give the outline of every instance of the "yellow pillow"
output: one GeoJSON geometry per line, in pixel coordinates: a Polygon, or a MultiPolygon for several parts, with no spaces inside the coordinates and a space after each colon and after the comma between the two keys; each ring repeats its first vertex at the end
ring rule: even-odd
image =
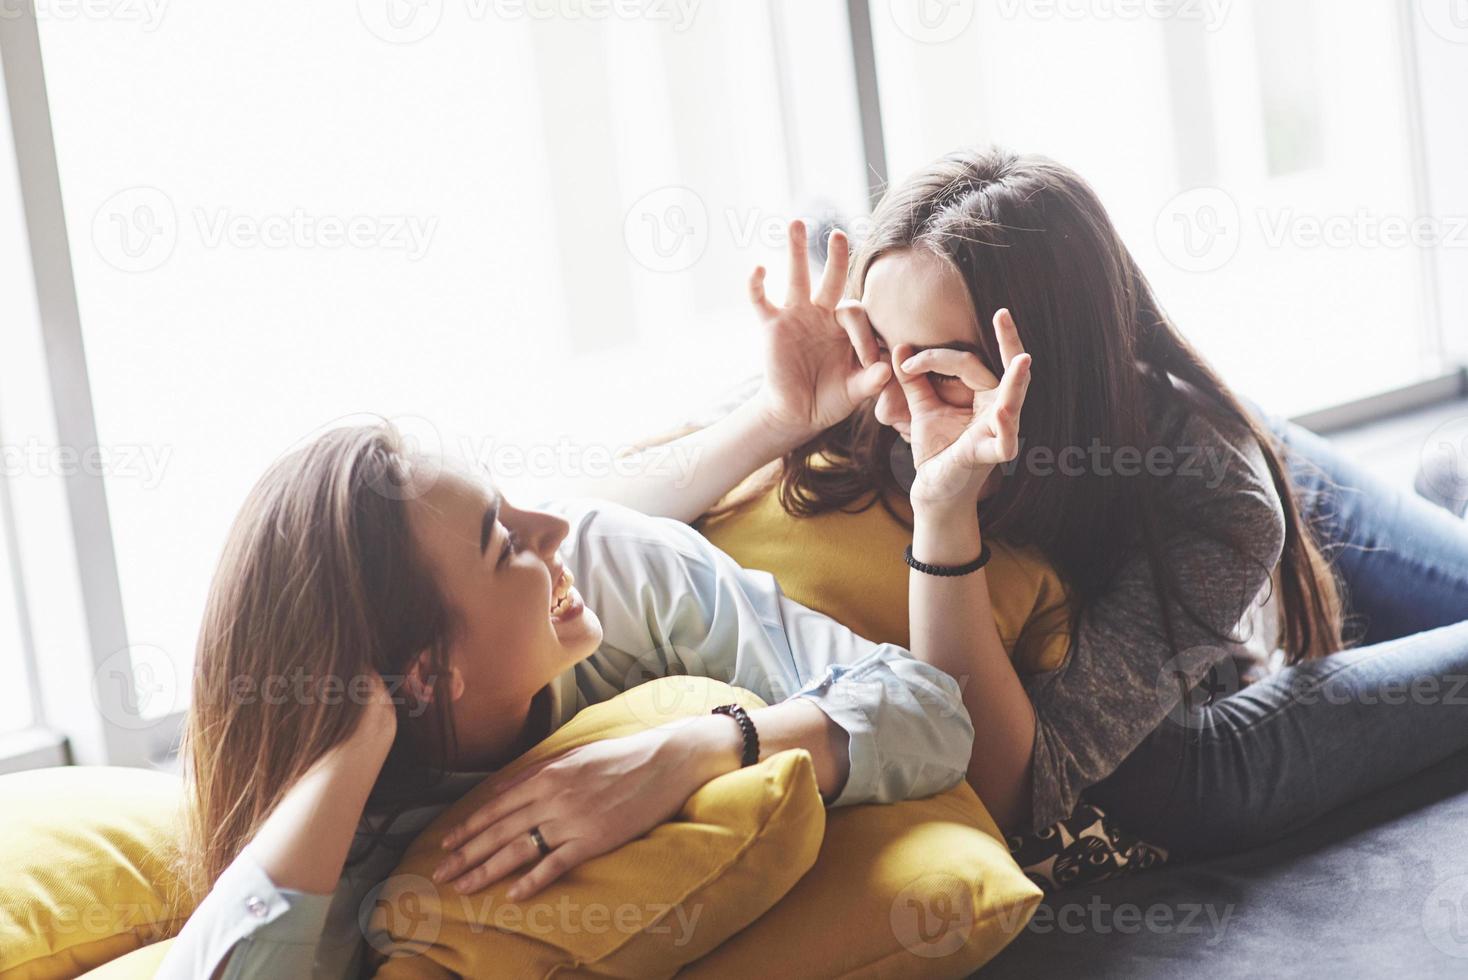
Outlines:
{"type": "Polygon", "coordinates": [[[192,910],[173,883],[171,846],[180,830],[181,781],[173,775],[136,769],[101,767],[61,767],[0,776],[0,798],[5,804],[0,826],[0,978],[19,980],[72,977],[146,944],[176,933],[192,910]]]}
{"type": "MultiPolygon", "coordinates": [[[[443,854],[438,844],[445,831],[490,798],[482,789],[473,790],[425,828],[377,894],[368,934],[373,947],[391,956],[376,975],[383,978],[462,976],[665,978],[714,948],[772,907],[815,862],[825,827],[825,813],[808,751],[791,750],[715,779],[692,796],[675,819],[609,853],[587,861],[525,903],[510,903],[503,896],[517,874],[468,897],[432,884],[429,876],[443,854]]],[[[583,711],[507,769],[511,772],[587,743],[642,731],[668,720],[703,714],[713,705],[735,701],[750,709],[764,706],[756,695],[709,679],[680,676],[655,680],[583,711]]]]}
{"type": "Polygon", "coordinates": [[[767,975],[817,980],[824,978],[966,978],[1004,948],[1028,923],[1043,894],[1012,859],[999,831],[969,785],[965,782],[931,798],[894,804],[844,807],[828,811],[825,836],[817,863],[770,912],[678,975],[679,980],[716,980],[767,975]]]}
{"type": "Polygon", "coordinates": [[[173,938],[145,946],[104,964],[82,975],[78,980],[152,980],[157,972],[173,943],[173,938]]]}
{"type": "MultiPolygon", "coordinates": [[[[700,518],[695,527],[742,566],[771,572],[789,598],[829,616],[869,640],[910,648],[908,599],[909,571],[902,559],[903,549],[912,542],[911,529],[901,524],[871,495],[871,506],[859,512],[833,511],[807,518],[794,518],[782,508],[775,486],[758,489],[766,471],[759,472],[734,489],[725,501],[748,498],[748,502],[727,513],[700,518]]],[[[1002,642],[1020,673],[1039,673],[1059,668],[1069,650],[1071,621],[1068,594],[1057,572],[1034,550],[990,540],[992,556],[986,571],[996,625],[1002,642]]],[[[906,499],[891,498],[894,509],[910,522],[913,513],[906,499]]]]}
{"type": "MultiPolygon", "coordinates": [[[[483,800],[473,792],[422,833],[381,893],[372,925],[388,934],[370,937],[379,950],[395,944],[406,953],[387,961],[376,976],[396,980],[462,976],[665,977],[683,963],[677,977],[704,980],[758,976],[923,978],[966,975],[993,957],[1027,924],[1042,894],[1011,858],[1000,832],[966,782],[926,800],[828,810],[814,865],[805,835],[791,851],[775,833],[752,841],[747,860],[772,877],[765,885],[710,874],[695,891],[690,884],[749,827],[749,814],[770,808],[772,792],[799,792],[803,813],[815,784],[804,752],[783,754],[715,781],[691,799],[679,822],[699,825],[669,834],[675,823],[583,866],[535,897],[526,907],[589,909],[642,908],[653,902],[681,901],[685,916],[669,924],[675,934],[699,910],[690,941],[676,948],[630,929],[609,938],[572,933],[582,919],[558,913],[540,930],[526,928],[527,913],[492,929],[494,909],[518,909],[502,899],[511,878],[467,901],[439,892],[427,879],[440,854],[436,843],[446,827],[483,800]],[[801,778],[793,783],[774,773],[754,785],[737,778],[792,755],[800,760],[801,778]],[[687,955],[695,946],[707,955],[687,955]]],[[[659,679],[582,712],[516,766],[595,740],[638,731],[736,699],[750,709],[761,704],[755,695],[706,678],[659,679]]]]}

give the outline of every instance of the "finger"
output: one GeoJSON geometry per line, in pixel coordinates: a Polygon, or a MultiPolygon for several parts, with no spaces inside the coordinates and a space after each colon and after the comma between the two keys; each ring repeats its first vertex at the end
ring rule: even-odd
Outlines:
{"type": "Polygon", "coordinates": [[[861,364],[865,367],[881,360],[880,346],[865,310],[858,300],[846,300],[837,305],[835,309],[836,320],[847,334],[861,364]]]}
{"type": "Polygon", "coordinates": [[[844,292],[849,260],[849,244],[845,233],[838,229],[831,232],[828,241],[827,256],[822,278],[813,300],[816,305],[833,309],[840,303],[844,292]]]}
{"type": "Polygon", "coordinates": [[[925,373],[911,373],[904,370],[902,364],[911,358],[916,351],[912,345],[902,343],[892,351],[892,361],[894,373],[906,397],[910,414],[915,414],[942,404],[925,373]]]}
{"type": "Polygon", "coordinates": [[[1000,380],[991,373],[978,356],[970,352],[939,348],[929,348],[913,355],[903,363],[902,369],[909,374],[921,374],[928,372],[957,376],[970,388],[977,391],[987,391],[998,387],[1000,380]]]}
{"type": "Polygon", "coordinates": [[[1025,352],[1014,320],[1010,311],[1006,308],[1002,308],[994,314],[993,323],[1000,351],[1002,366],[1007,369],[1015,357],[1025,352]]]}
{"type": "Polygon", "coordinates": [[[1017,434],[1018,423],[1029,382],[1032,359],[1029,354],[1020,354],[1014,359],[1001,382],[997,392],[994,406],[996,417],[1005,427],[1017,434]]]}
{"type": "Polygon", "coordinates": [[[975,454],[998,461],[1010,461],[1018,454],[1020,418],[1025,394],[1029,384],[1031,357],[1027,353],[1016,357],[1001,383],[991,407],[990,424],[986,427],[992,434],[986,439],[979,439],[979,427],[968,430],[977,441],[974,445],[975,454]],[[985,450],[979,448],[980,442],[988,441],[992,448],[985,450]]]}
{"type": "Polygon", "coordinates": [[[440,846],[446,849],[453,848],[512,813],[520,809],[537,797],[539,788],[528,781],[543,770],[548,762],[531,767],[513,777],[503,786],[497,788],[491,800],[445,834],[440,846]]]}
{"type": "Polygon", "coordinates": [[[553,841],[562,842],[556,822],[551,819],[537,824],[529,823],[498,846],[459,871],[456,876],[434,877],[436,882],[451,883],[456,892],[466,894],[494,885],[515,870],[541,859],[541,852],[529,834],[531,826],[538,826],[548,845],[554,849],[553,841]]]}
{"type": "Polygon", "coordinates": [[[861,402],[878,394],[892,379],[892,367],[887,361],[880,360],[868,366],[848,381],[848,398],[853,402],[861,402]]]}
{"type": "Polygon", "coordinates": [[[478,833],[471,835],[441,859],[431,876],[436,883],[453,880],[475,866],[481,865],[502,849],[514,844],[522,836],[529,840],[528,830],[537,825],[537,818],[545,815],[541,808],[527,806],[509,815],[478,833]]]}
{"type": "Polygon", "coordinates": [[[555,881],[565,873],[596,854],[596,849],[582,841],[573,841],[555,849],[552,853],[541,860],[506,892],[506,899],[513,901],[522,901],[531,897],[555,881]]]}
{"type": "Polygon", "coordinates": [[[805,224],[797,218],[790,223],[788,232],[789,258],[790,270],[786,306],[808,303],[810,299],[810,283],[805,224]]]}
{"type": "Polygon", "coordinates": [[[766,276],[766,269],[762,266],[757,266],[752,273],[748,284],[749,296],[752,304],[761,315],[768,318],[777,314],[778,310],[767,298],[764,285],[766,276]]]}

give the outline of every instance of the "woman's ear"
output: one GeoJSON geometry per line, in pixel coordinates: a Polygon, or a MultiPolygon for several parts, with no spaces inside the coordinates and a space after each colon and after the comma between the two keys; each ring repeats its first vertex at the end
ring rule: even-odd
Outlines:
{"type": "Polygon", "coordinates": [[[431,703],[436,690],[446,690],[451,701],[457,701],[463,696],[466,686],[462,673],[456,666],[450,666],[447,678],[432,674],[432,657],[429,651],[424,650],[415,657],[405,677],[404,688],[418,703],[431,703]]]}

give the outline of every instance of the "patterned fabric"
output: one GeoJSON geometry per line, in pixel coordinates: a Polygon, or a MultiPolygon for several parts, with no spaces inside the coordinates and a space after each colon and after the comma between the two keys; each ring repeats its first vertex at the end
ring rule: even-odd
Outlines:
{"type": "Polygon", "coordinates": [[[1012,855],[1029,878],[1047,894],[1165,865],[1170,860],[1168,851],[1124,831],[1098,807],[1082,801],[1070,817],[1034,834],[1008,837],[1007,842],[1012,855]]]}

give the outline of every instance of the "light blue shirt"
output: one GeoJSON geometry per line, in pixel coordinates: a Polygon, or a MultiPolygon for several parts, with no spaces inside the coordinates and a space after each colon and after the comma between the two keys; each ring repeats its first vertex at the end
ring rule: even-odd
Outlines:
{"type": "MultiPolygon", "coordinates": [[[[582,709],[656,677],[684,674],[712,677],[750,690],[772,704],[795,696],[811,699],[848,734],[849,776],[832,806],[897,801],[943,792],[965,778],[974,732],[954,679],[896,646],[869,642],[835,621],[784,596],[771,574],[742,567],[688,525],[599,500],[573,499],[542,503],[540,509],[561,513],[572,525],[560,553],[587,605],[601,620],[605,638],[596,652],[550,684],[552,727],[558,728],[582,709]]],[[[333,895],[312,895],[276,887],[247,848],[225,871],[182,930],[158,977],[208,978],[232,949],[224,978],[302,977],[339,978],[359,975],[368,945],[385,950],[387,940],[367,930],[376,886],[388,876],[408,842],[439,813],[487,774],[457,772],[420,806],[397,816],[390,829],[394,842],[365,861],[351,861],[333,895]]]]}

